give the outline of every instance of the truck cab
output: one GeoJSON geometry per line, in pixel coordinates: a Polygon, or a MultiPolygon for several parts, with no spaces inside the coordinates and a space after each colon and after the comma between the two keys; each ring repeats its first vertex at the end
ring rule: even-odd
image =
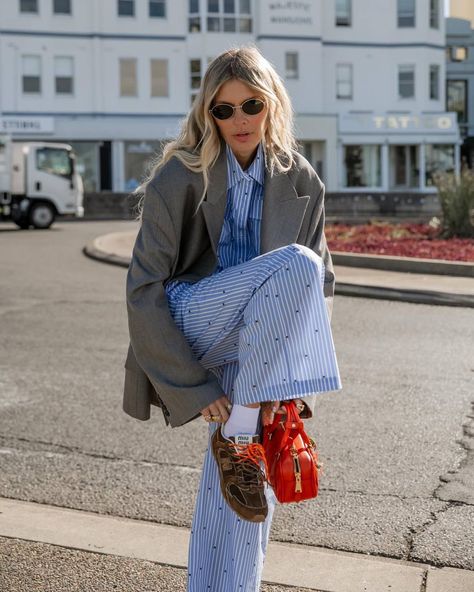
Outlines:
{"type": "Polygon", "coordinates": [[[73,215],[81,218],[84,214],[83,203],[83,186],[81,176],[76,172],[75,155],[70,145],[60,143],[38,142],[13,142],[7,138],[0,136],[0,218],[13,220],[18,226],[25,229],[31,227],[42,229],[49,228],[58,215],[73,215]]]}

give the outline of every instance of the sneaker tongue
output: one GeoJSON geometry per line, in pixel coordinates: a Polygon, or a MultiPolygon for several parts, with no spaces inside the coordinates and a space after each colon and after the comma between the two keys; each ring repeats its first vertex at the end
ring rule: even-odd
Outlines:
{"type": "Polygon", "coordinates": [[[255,440],[256,436],[249,434],[238,434],[234,436],[234,440],[237,445],[248,445],[253,443],[257,440],[255,440]]]}

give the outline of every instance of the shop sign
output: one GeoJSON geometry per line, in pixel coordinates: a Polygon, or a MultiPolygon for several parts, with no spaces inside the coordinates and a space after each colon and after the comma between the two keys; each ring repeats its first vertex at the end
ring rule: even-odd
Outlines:
{"type": "Polygon", "coordinates": [[[54,133],[54,117],[4,117],[6,116],[0,118],[0,133],[6,133],[13,136],[18,135],[49,134],[54,133]]]}
{"type": "Polygon", "coordinates": [[[307,1],[292,1],[273,1],[268,4],[269,14],[269,20],[271,24],[280,25],[313,25],[313,19],[311,13],[312,3],[307,1]]]}
{"type": "Polygon", "coordinates": [[[406,114],[401,115],[391,114],[382,114],[378,115],[364,114],[342,114],[340,117],[340,133],[364,133],[377,131],[390,132],[398,131],[399,132],[411,132],[415,131],[419,133],[440,132],[458,133],[458,128],[456,114],[451,112],[439,114],[406,114]]]}
{"type": "Polygon", "coordinates": [[[376,129],[410,129],[410,130],[423,128],[424,129],[434,129],[441,130],[454,129],[454,120],[447,114],[445,115],[435,116],[431,115],[427,116],[411,116],[407,115],[393,116],[373,116],[373,122],[376,129]]]}

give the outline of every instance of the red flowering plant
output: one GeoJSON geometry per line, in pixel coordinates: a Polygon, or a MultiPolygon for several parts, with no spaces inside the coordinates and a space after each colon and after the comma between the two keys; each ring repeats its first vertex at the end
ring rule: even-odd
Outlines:
{"type": "Polygon", "coordinates": [[[474,262],[474,240],[467,238],[442,238],[439,226],[434,220],[427,224],[403,223],[392,223],[373,220],[369,223],[360,225],[334,224],[326,225],[325,233],[330,250],[334,252],[346,252],[393,256],[409,257],[474,262]]]}
{"type": "Polygon", "coordinates": [[[373,220],[367,224],[358,225],[338,224],[328,224],[325,231],[329,249],[335,251],[395,256],[474,262],[474,172],[465,167],[459,175],[448,173],[439,173],[434,176],[434,181],[437,188],[441,207],[441,219],[435,217],[428,223],[393,223],[373,220]]]}

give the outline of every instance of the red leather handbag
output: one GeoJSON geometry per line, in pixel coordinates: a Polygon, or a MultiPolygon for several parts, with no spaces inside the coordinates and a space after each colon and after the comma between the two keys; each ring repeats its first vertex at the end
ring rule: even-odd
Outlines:
{"type": "Polygon", "coordinates": [[[286,415],[276,414],[273,423],[263,428],[263,445],[266,456],[268,468],[268,479],[280,503],[286,503],[297,502],[316,497],[318,493],[318,473],[319,467],[315,443],[305,432],[303,420],[299,416],[295,403],[291,401],[286,401],[282,403],[286,411],[286,415]]]}

